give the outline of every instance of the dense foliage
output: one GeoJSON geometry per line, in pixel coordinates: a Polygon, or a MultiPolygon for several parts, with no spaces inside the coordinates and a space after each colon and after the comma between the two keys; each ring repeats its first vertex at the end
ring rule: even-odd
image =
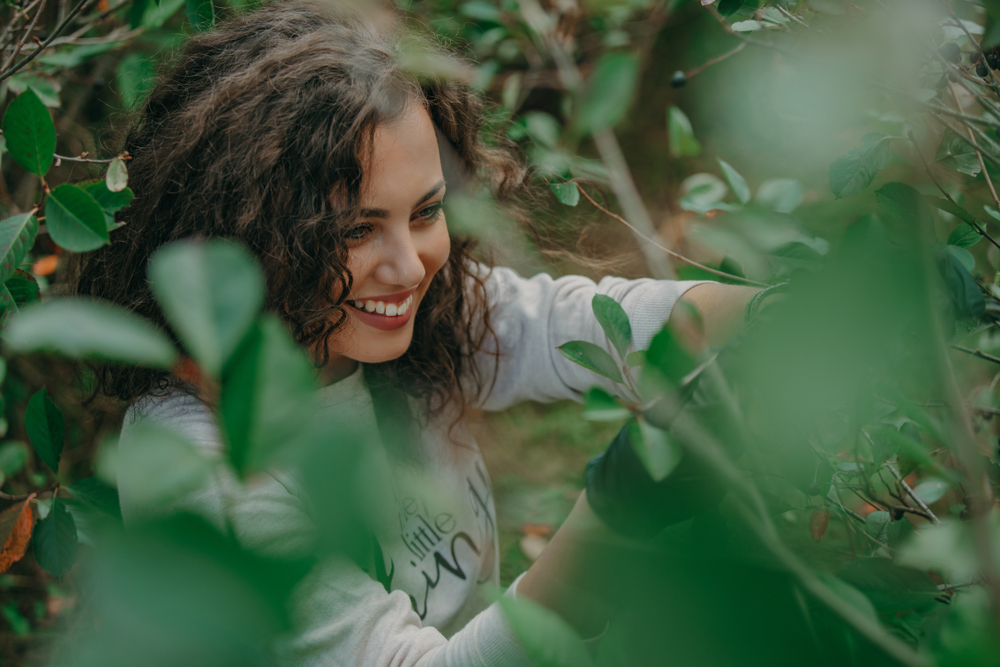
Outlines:
{"type": "MultiPolygon", "coordinates": [[[[596,373],[582,416],[621,424],[633,415],[639,456],[656,479],[668,479],[685,459],[697,460],[729,493],[641,548],[619,554],[621,571],[607,575],[628,603],[593,657],[559,618],[523,602],[502,601],[512,626],[539,664],[817,664],[996,665],[1000,654],[1000,515],[997,508],[998,460],[1000,264],[1000,197],[1000,2],[893,0],[552,1],[422,0],[400,4],[407,19],[399,57],[422,76],[460,76],[495,100],[492,125],[518,143],[559,207],[552,233],[563,238],[584,208],[596,215],[590,246],[639,249],[652,276],[714,279],[769,288],[752,304],[747,331],[719,351],[703,343],[693,314],[656,336],[648,350],[632,349],[631,324],[616,301],[597,297],[592,307],[616,354],[582,341],[566,341],[560,352],[596,373]],[[410,35],[432,35],[475,64],[428,55],[410,35]]],[[[110,305],[61,297],[67,252],[91,251],[115,237],[115,213],[129,204],[128,157],[102,149],[184,36],[251,6],[237,0],[7,1],[0,42],[0,103],[3,113],[0,243],[4,354],[0,543],[2,633],[27,633],[32,622],[17,599],[18,581],[50,582],[53,604],[61,581],[81,581],[81,609],[61,620],[58,664],[269,664],[271,641],[288,626],[286,603],[304,564],[266,562],[196,516],[166,516],[123,533],[115,480],[129,480],[132,495],[164,508],[228,470],[244,481],[276,462],[300,467],[306,489],[328,513],[314,517],[322,535],[315,555],[368,549],[363,529],[343,510],[354,506],[352,470],[367,434],[340,432],[334,449],[316,424],[312,369],[279,320],[264,312],[260,272],[245,250],[224,242],[174,244],[156,253],[148,279],[183,349],[145,321],[110,305]],[[144,448],[116,455],[114,407],[97,401],[81,408],[90,380],[58,360],[102,359],[166,370],[193,359],[228,443],[226,461],[209,461],[181,436],[146,423],[136,427],[144,448]]],[[[537,256],[489,202],[456,198],[449,202],[449,225],[514,250],[508,261],[530,267],[537,256]]]]}

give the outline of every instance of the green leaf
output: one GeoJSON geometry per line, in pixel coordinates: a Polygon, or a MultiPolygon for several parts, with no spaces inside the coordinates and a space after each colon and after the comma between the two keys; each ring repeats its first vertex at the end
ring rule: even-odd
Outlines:
{"type": "Polygon", "coordinates": [[[4,282],[11,277],[24,260],[33,245],[38,229],[38,220],[31,212],[19,215],[13,216],[0,221],[0,265],[0,282],[4,282]]]}
{"type": "Polygon", "coordinates": [[[141,19],[141,25],[148,30],[152,30],[160,27],[171,17],[185,5],[185,0],[160,0],[155,6],[149,7],[148,6],[141,19]]]}
{"type": "Polygon", "coordinates": [[[176,362],[177,352],[168,337],[153,324],[123,308],[106,302],[76,298],[65,298],[26,307],[3,335],[8,350],[17,353],[51,351],[75,359],[102,359],[153,368],[170,369],[176,362]]]}
{"type": "Polygon", "coordinates": [[[639,72],[639,61],[634,53],[609,53],[600,56],[594,67],[594,71],[579,106],[575,119],[575,126],[586,135],[617,125],[625,116],[632,103],[638,82],[639,72]]]}
{"type": "MultiPolygon", "coordinates": [[[[130,108],[141,102],[152,88],[155,81],[155,69],[150,58],[136,52],[130,54],[121,60],[116,71],[116,78],[118,90],[124,108],[130,108]]],[[[147,11],[147,15],[155,13],[156,10],[147,11]]],[[[166,0],[161,7],[167,4],[166,0]]],[[[183,5],[184,0],[179,0],[183,5]]]]}
{"type": "Polygon", "coordinates": [[[907,184],[896,182],[891,182],[882,186],[876,193],[876,198],[886,214],[907,225],[915,231],[920,228],[921,220],[925,223],[929,222],[931,218],[931,212],[926,202],[917,190],[907,184]]]}
{"type": "Polygon", "coordinates": [[[226,367],[220,394],[221,417],[229,445],[228,452],[233,467],[240,474],[265,468],[282,446],[287,446],[309,424],[314,405],[315,382],[313,369],[301,348],[295,343],[282,323],[275,316],[267,315],[248,334],[226,367]]]}
{"type": "Polygon", "coordinates": [[[132,30],[134,30],[142,25],[142,21],[149,4],[149,0],[134,0],[129,11],[129,25],[132,30]]]}
{"type": "Polygon", "coordinates": [[[591,343],[584,341],[571,341],[556,348],[567,358],[577,364],[619,383],[623,382],[621,372],[613,358],[603,349],[591,343]]]}
{"type": "Polygon", "coordinates": [[[981,170],[975,151],[969,144],[950,131],[946,131],[938,148],[934,161],[968,175],[975,176],[979,174],[981,170]]]}
{"type": "Polygon", "coordinates": [[[936,478],[927,478],[918,485],[913,490],[916,496],[923,502],[928,505],[936,502],[942,498],[950,489],[950,484],[942,479],[936,478]]]}
{"type": "Polygon", "coordinates": [[[27,462],[30,450],[24,443],[15,441],[10,441],[0,444],[0,473],[9,478],[18,473],[22,470],[27,462]]]}
{"type": "Polygon", "coordinates": [[[641,351],[634,351],[625,356],[625,363],[631,368],[633,368],[645,365],[647,358],[647,354],[645,350],[641,351]]]}
{"type": "Polygon", "coordinates": [[[683,457],[683,448],[671,438],[667,432],[648,423],[645,419],[638,418],[628,424],[629,441],[646,470],[655,482],[659,482],[666,478],[680,463],[683,457]]]}
{"type": "Polygon", "coordinates": [[[952,230],[946,243],[950,246],[955,246],[961,248],[968,248],[973,246],[980,242],[984,237],[972,226],[964,222],[962,222],[952,230]]]}
{"type": "Polygon", "coordinates": [[[624,419],[631,415],[630,411],[622,407],[618,400],[600,387],[591,387],[585,395],[583,418],[592,421],[616,421],[624,419]]]}
{"type": "Polygon", "coordinates": [[[47,52],[37,58],[36,62],[42,63],[58,69],[73,69],[95,55],[114,49],[121,45],[122,41],[112,41],[98,44],[87,44],[58,51],[47,50],[47,52]]]}
{"type": "Polygon", "coordinates": [[[60,460],[65,438],[65,422],[61,411],[50,399],[44,388],[34,394],[28,403],[25,415],[25,427],[30,441],[39,458],[54,472],[58,473],[60,460]]]}
{"type": "MultiPolygon", "coordinates": [[[[959,316],[969,318],[981,316],[985,311],[985,301],[978,285],[969,271],[952,250],[941,250],[935,254],[939,270],[945,283],[949,297],[959,316]]],[[[957,250],[963,250],[952,246],[948,246],[957,250]]]]}
{"type": "Polygon", "coordinates": [[[71,568],[76,558],[78,547],[77,529],[73,518],[62,499],[55,497],[48,515],[37,524],[32,537],[34,558],[39,566],[57,578],[64,576],[71,568]]]}
{"type": "Polygon", "coordinates": [[[761,184],[756,193],[756,200],[760,205],[781,213],[790,213],[801,204],[803,197],[803,188],[799,181],[792,179],[770,179],[761,184]]]}
{"type": "Polygon", "coordinates": [[[618,352],[621,358],[624,359],[631,343],[632,333],[631,326],[627,315],[621,305],[614,299],[606,295],[596,294],[592,300],[592,308],[596,318],[610,341],[618,352]]]}
{"type": "Polygon", "coordinates": [[[56,130],[49,111],[33,91],[29,89],[17,97],[8,107],[2,122],[3,133],[7,143],[7,149],[17,164],[27,171],[42,177],[52,165],[56,143],[56,130]]]}
{"type": "Polygon", "coordinates": [[[888,137],[880,133],[870,133],[862,136],[862,146],[851,149],[848,154],[839,158],[831,164],[829,171],[830,187],[837,198],[849,197],[860,193],[870,185],[879,170],[887,166],[890,158],[890,142],[888,137]]]}
{"type": "Polygon", "coordinates": [[[562,203],[569,206],[575,206],[579,203],[580,195],[579,191],[575,183],[553,183],[549,184],[557,199],[562,203]]]}
{"type": "Polygon", "coordinates": [[[646,362],[643,372],[644,381],[651,378],[655,380],[664,378],[672,387],[679,387],[684,378],[695,369],[697,365],[695,360],[680,343],[674,331],[669,326],[663,328],[652,340],[646,355],[646,362]]]}
{"type": "Polygon", "coordinates": [[[15,75],[8,80],[9,90],[18,95],[30,88],[47,107],[56,108],[60,107],[60,99],[59,94],[61,86],[58,80],[40,75],[34,72],[22,72],[15,75]]]}
{"type": "MultiPolygon", "coordinates": [[[[973,223],[977,222],[975,218],[964,209],[951,201],[947,199],[930,195],[924,195],[925,201],[939,209],[957,217],[971,226],[973,223]]],[[[992,214],[988,207],[986,212],[992,214]]]]}
{"type": "Polygon", "coordinates": [[[726,179],[735,194],[741,203],[745,204],[749,202],[751,198],[751,194],[748,186],[745,180],[733,167],[723,160],[719,159],[718,161],[726,179]]]}
{"type": "Polygon", "coordinates": [[[128,178],[127,168],[124,161],[121,157],[114,157],[110,163],[107,171],[105,180],[107,188],[110,192],[117,193],[124,191],[126,189],[128,178]]]}
{"type": "Polygon", "coordinates": [[[975,258],[966,249],[950,245],[944,249],[950,254],[970,273],[975,269],[975,258]]]}
{"type": "Polygon", "coordinates": [[[189,20],[193,28],[198,32],[203,32],[212,28],[215,22],[215,12],[212,0],[186,0],[186,9],[189,20]]]}
{"type": "Polygon", "coordinates": [[[157,423],[147,420],[139,420],[132,425],[127,438],[120,439],[117,466],[119,493],[131,499],[138,511],[143,514],[162,512],[171,504],[201,487],[206,482],[213,470],[213,464],[199,453],[194,445],[184,436],[157,423]]]}
{"type": "Polygon", "coordinates": [[[865,532],[870,536],[882,544],[887,545],[889,541],[889,528],[892,521],[891,515],[887,512],[883,511],[873,511],[865,519],[865,532]]]}
{"type": "Polygon", "coordinates": [[[16,304],[21,306],[38,301],[40,298],[40,289],[36,279],[32,274],[22,270],[17,270],[14,275],[9,278],[3,283],[16,304]]]}
{"type": "Polygon", "coordinates": [[[116,227],[115,219],[115,213],[129,205],[134,198],[134,193],[127,187],[120,192],[113,192],[109,190],[104,179],[99,179],[82,182],[78,184],[94,198],[102,208],[109,231],[116,227]]]}
{"type": "Polygon", "coordinates": [[[109,237],[104,211],[94,198],[83,189],[73,184],[63,184],[54,189],[49,194],[45,205],[46,223],[50,236],[54,242],[65,249],[75,252],[84,252],[96,249],[108,243],[109,237]]]}
{"type": "Polygon", "coordinates": [[[593,663],[580,638],[564,619],[554,612],[522,596],[516,600],[505,596],[499,599],[500,606],[514,635],[533,664],[539,667],[591,667],[593,663]]]}
{"type": "Polygon", "coordinates": [[[940,594],[936,586],[923,571],[898,565],[887,559],[881,558],[870,558],[853,561],[838,573],[839,577],[859,590],[867,596],[879,612],[890,614],[911,610],[923,611],[937,604],[935,600],[940,594]]]}
{"type": "Polygon", "coordinates": [[[669,140],[669,154],[674,157],[698,156],[701,152],[701,145],[695,137],[689,119],[678,107],[670,106],[667,113],[667,121],[669,140]]]}
{"type": "Polygon", "coordinates": [[[173,243],[157,251],[150,260],[149,273],[151,287],[168,321],[185,347],[202,368],[216,378],[220,378],[224,366],[244,337],[264,304],[264,280],[253,256],[243,247],[228,241],[216,239],[202,242],[189,240],[173,243]]]}
{"type": "Polygon", "coordinates": [[[704,213],[715,208],[725,208],[726,204],[721,201],[729,190],[723,181],[714,175],[707,173],[696,173],[685,179],[681,185],[681,198],[679,204],[682,209],[699,213],[704,213]]]}
{"type": "Polygon", "coordinates": [[[118,490],[95,477],[89,477],[77,481],[68,487],[73,496],[84,503],[121,521],[122,519],[118,490]]]}

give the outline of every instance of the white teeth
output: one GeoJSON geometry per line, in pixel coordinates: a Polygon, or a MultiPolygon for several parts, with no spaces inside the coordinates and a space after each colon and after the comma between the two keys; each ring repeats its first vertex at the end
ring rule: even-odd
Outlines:
{"type": "Polygon", "coordinates": [[[372,313],[383,314],[387,316],[402,316],[408,311],[413,302],[413,294],[399,304],[387,304],[383,301],[367,300],[354,300],[353,302],[356,308],[372,313]]]}

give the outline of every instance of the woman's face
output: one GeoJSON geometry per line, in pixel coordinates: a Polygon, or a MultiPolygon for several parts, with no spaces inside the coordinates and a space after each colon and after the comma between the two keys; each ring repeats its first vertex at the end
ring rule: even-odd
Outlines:
{"type": "Polygon", "coordinates": [[[419,316],[421,301],[434,277],[448,260],[450,241],[442,207],[445,185],[434,127],[426,109],[414,103],[400,119],[375,129],[371,161],[366,168],[361,190],[361,215],[347,230],[348,256],[347,267],[355,279],[345,307],[349,321],[329,342],[330,364],[343,370],[352,366],[351,360],[375,364],[400,357],[411,344],[415,317],[419,316]]]}

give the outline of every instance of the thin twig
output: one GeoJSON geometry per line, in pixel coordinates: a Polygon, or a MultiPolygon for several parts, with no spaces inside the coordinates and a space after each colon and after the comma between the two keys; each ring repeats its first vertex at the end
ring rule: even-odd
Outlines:
{"type": "Polygon", "coordinates": [[[1000,364],[1000,357],[988,354],[983,352],[978,349],[969,348],[961,345],[953,344],[952,348],[965,353],[991,362],[1000,364]]]}
{"type": "MultiPolygon", "coordinates": [[[[959,206],[952,197],[940,184],[934,176],[927,161],[924,157],[911,130],[908,134],[908,137],[925,168],[926,172],[931,179],[945,198],[957,207],[959,206]]],[[[988,240],[1000,250],[1000,243],[989,234],[984,227],[980,226],[978,222],[974,218],[971,224],[976,230],[979,233],[988,240]]]]}
{"type": "Polygon", "coordinates": [[[12,76],[34,59],[58,37],[83,8],[87,3],[94,0],[81,0],[67,16],[52,32],[47,40],[39,45],[36,49],[8,69],[0,73],[0,82],[4,81],[12,76]]]}
{"type": "Polygon", "coordinates": [[[577,188],[590,204],[603,213],[611,217],[627,227],[638,236],[655,247],[666,253],[673,258],[718,276],[760,287],[769,287],[769,285],[731,274],[716,270],[699,263],[669,249],[642,233],[622,217],[614,213],[597,203],[586,191],[579,182],[574,182],[577,188]]]}
{"type": "Polygon", "coordinates": [[[747,43],[742,41],[739,45],[730,51],[710,59],[700,65],[685,72],[685,79],[689,79],[695,76],[711,66],[732,57],[746,48],[747,43]]]}
{"type": "MultiPolygon", "coordinates": [[[[966,125],[966,129],[968,133],[980,165],[982,172],[998,210],[1000,210],[1000,199],[989,175],[984,161],[972,128],[966,125]]],[[[953,88],[949,87],[952,96],[958,111],[962,110],[961,104],[953,88]]],[[[997,94],[1000,95],[1000,90],[997,94]]]]}
{"type": "Polygon", "coordinates": [[[921,500],[914,491],[907,483],[896,468],[892,463],[887,462],[886,465],[902,487],[917,506],[925,513],[927,518],[935,524],[939,525],[942,523],[924,501],[921,500]]]}
{"type": "Polygon", "coordinates": [[[58,166],[60,162],[96,163],[106,164],[110,163],[116,159],[130,160],[132,156],[125,154],[117,156],[113,158],[103,159],[95,159],[84,157],[88,154],[86,152],[76,157],[72,157],[55,154],[54,157],[56,161],[55,165],[58,166]]]}
{"type": "Polygon", "coordinates": [[[38,8],[30,22],[24,31],[23,35],[17,43],[10,56],[4,64],[2,69],[6,70],[15,59],[20,52],[29,36],[33,30],[39,18],[43,12],[45,7],[45,0],[42,0],[38,8]]]}
{"type": "Polygon", "coordinates": [[[11,20],[0,34],[0,52],[6,49],[8,37],[12,32],[16,23],[22,15],[27,17],[26,12],[30,12],[41,0],[32,0],[27,6],[20,10],[16,10],[12,13],[14,14],[11,20]]]}

